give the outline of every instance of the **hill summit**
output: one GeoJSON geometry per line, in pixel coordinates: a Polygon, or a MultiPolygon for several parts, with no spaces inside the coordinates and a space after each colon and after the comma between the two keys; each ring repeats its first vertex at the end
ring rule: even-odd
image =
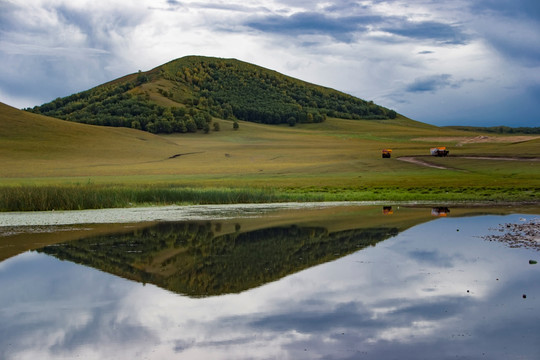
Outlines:
{"type": "Polygon", "coordinates": [[[388,119],[396,117],[396,112],[375,104],[332,89],[308,83],[265,68],[237,60],[195,56],[188,56],[170,62],[146,72],[135,73],[85,91],[26,110],[36,113],[72,121],[91,124],[134,128],[156,133],[191,132],[202,130],[208,132],[212,117],[269,124],[319,123],[330,117],[349,119],[388,119]]]}

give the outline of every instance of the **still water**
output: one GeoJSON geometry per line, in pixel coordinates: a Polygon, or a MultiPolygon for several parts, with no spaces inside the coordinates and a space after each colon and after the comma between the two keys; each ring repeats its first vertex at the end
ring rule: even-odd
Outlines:
{"type": "Polygon", "coordinates": [[[195,220],[117,224],[22,227],[0,227],[0,309],[0,359],[471,359],[540,359],[540,265],[538,209],[472,209],[364,206],[337,206],[320,208],[275,210],[213,219],[211,214],[195,220]]]}

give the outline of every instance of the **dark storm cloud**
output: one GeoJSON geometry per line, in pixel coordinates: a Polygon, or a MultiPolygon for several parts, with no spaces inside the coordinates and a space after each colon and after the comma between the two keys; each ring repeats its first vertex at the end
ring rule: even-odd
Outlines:
{"type": "Polygon", "coordinates": [[[536,103],[540,103],[540,84],[535,84],[531,86],[530,85],[527,89],[527,92],[536,103]]]}
{"type": "Polygon", "coordinates": [[[352,33],[365,31],[367,25],[381,20],[375,16],[358,16],[334,17],[328,16],[324,14],[313,12],[303,12],[287,16],[275,15],[249,20],[245,25],[251,28],[264,32],[295,36],[303,34],[309,34],[328,35],[341,41],[348,42],[352,40],[352,33]]]}
{"type": "Polygon", "coordinates": [[[471,3],[471,12],[476,13],[497,12],[506,16],[512,17],[517,16],[530,18],[538,20],[540,19],[540,1],[536,0],[514,0],[510,1],[492,0],[477,0],[471,3]]]}
{"type": "Polygon", "coordinates": [[[408,85],[407,85],[405,90],[408,92],[418,93],[425,92],[434,92],[440,89],[451,86],[454,87],[458,86],[452,83],[452,76],[449,74],[441,74],[439,75],[435,75],[418,78],[408,85]]]}
{"type": "Polygon", "coordinates": [[[376,15],[352,15],[336,16],[315,12],[301,12],[289,16],[285,15],[273,15],[249,20],[244,24],[249,27],[264,32],[295,36],[305,34],[327,35],[344,42],[352,41],[355,33],[365,33],[367,29],[378,30],[395,35],[418,40],[429,40],[444,44],[466,44],[469,38],[459,26],[432,21],[428,22],[412,22],[404,18],[394,17],[387,17],[376,15]]]}
{"type": "Polygon", "coordinates": [[[470,5],[470,9],[471,13],[481,15],[487,17],[495,17],[497,21],[497,26],[487,26],[484,24],[476,29],[487,42],[502,55],[510,60],[518,62],[528,67],[533,67],[540,66],[540,38],[537,36],[540,31],[540,1],[534,0],[499,1],[491,0],[480,0],[470,5]]]}
{"type": "Polygon", "coordinates": [[[417,22],[405,21],[398,26],[393,27],[391,26],[381,28],[386,32],[409,38],[421,40],[432,40],[446,44],[460,44],[458,45],[466,44],[468,40],[468,36],[457,26],[433,21],[425,22],[417,22]]]}
{"type": "Polygon", "coordinates": [[[518,38],[510,39],[498,37],[487,37],[488,40],[493,47],[503,55],[528,67],[535,67],[540,66],[540,40],[535,44],[529,41],[518,38]]]}

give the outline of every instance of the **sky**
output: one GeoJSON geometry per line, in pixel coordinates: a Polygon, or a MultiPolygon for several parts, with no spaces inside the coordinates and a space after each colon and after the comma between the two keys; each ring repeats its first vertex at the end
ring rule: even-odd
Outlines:
{"type": "Polygon", "coordinates": [[[172,60],[189,55],[198,55],[237,59],[265,67],[302,80],[333,88],[392,109],[410,118],[435,125],[520,126],[540,126],[540,0],[367,0],[363,1],[269,0],[192,1],[186,0],[0,0],[0,102],[20,108],[31,107],[84,90],[139,70],[146,71],[172,60]]]}

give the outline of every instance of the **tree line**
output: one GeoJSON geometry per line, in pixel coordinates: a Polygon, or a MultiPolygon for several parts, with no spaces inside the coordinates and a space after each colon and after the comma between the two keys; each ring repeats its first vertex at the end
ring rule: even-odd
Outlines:
{"type": "MultiPolygon", "coordinates": [[[[147,131],[153,133],[182,133],[202,131],[209,132],[211,128],[212,117],[208,112],[199,110],[195,107],[167,107],[151,102],[146,95],[142,94],[135,95],[129,92],[136,85],[131,82],[119,85],[99,87],[88,91],[57,99],[49,103],[26,110],[33,112],[66,120],[87,124],[118,127],[127,127],[147,131]]],[[[220,130],[216,123],[212,129],[220,130]]]]}
{"type": "Polygon", "coordinates": [[[486,127],[464,126],[447,126],[452,129],[461,130],[479,132],[493,133],[502,134],[540,134],[540,127],[516,127],[500,126],[486,127]]]}

